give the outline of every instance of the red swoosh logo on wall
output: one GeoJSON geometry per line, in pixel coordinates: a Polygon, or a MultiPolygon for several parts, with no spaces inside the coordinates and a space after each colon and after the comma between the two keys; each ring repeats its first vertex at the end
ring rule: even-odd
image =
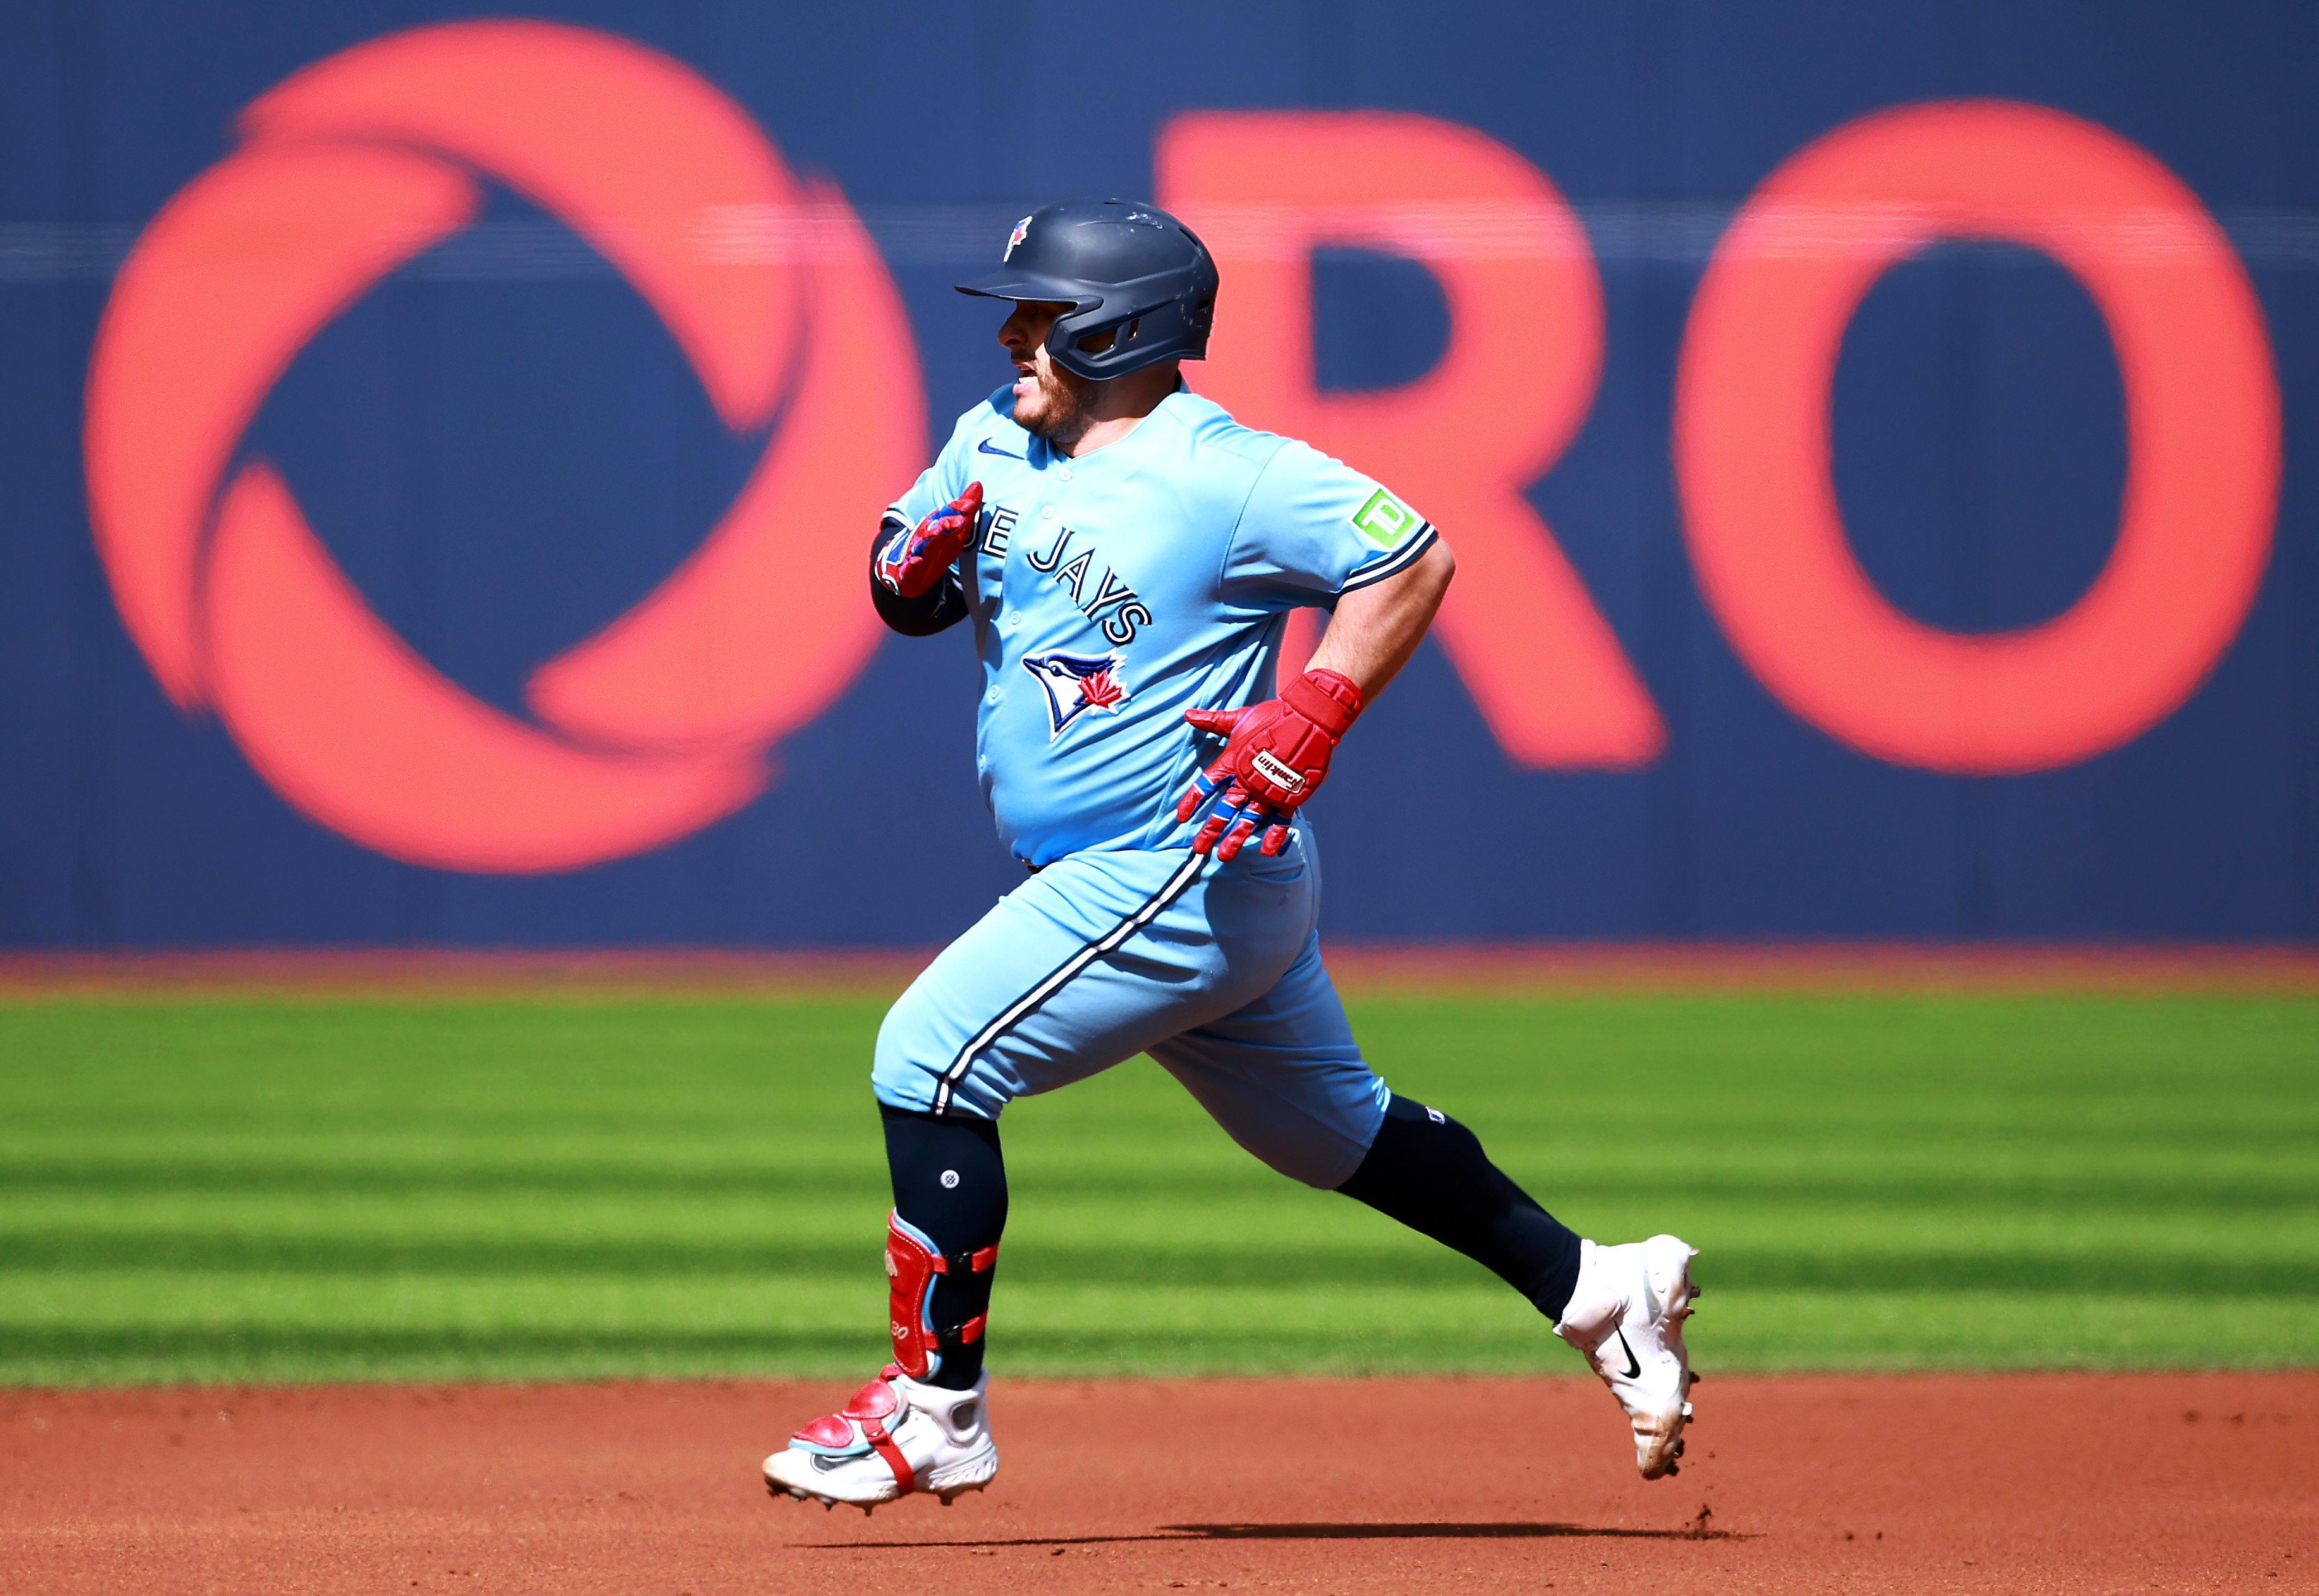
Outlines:
{"type": "Polygon", "coordinates": [[[260,773],[301,812],[361,843],[414,863],[492,873],[570,870],[666,843],[748,802],[770,779],[766,745],[826,708],[877,644],[848,527],[869,524],[923,452],[924,403],[915,351],[891,278],[841,194],[795,179],[748,115],[683,65],[610,34],[532,22],[480,22],[416,30],[363,44],[302,71],[246,109],[243,148],[193,180],[156,215],[120,274],[91,359],[85,448],[94,531],[125,624],[174,702],[214,709],[260,773]],[[614,264],[662,317],[729,427],[760,427],[788,399],[786,421],[736,500],[686,564],[603,632],[538,668],[528,696],[540,725],[500,713],[435,672],[374,614],[313,535],[280,475],[260,462],[221,481],[251,416],[304,343],[390,270],[466,225],[479,199],[469,168],[490,174],[562,219],[614,264]]]}

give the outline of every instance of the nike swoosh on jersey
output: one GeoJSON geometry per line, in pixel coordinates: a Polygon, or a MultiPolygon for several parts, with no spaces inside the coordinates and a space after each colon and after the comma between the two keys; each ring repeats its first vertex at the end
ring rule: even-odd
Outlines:
{"type": "Polygon", "coordinates": [[[1025,461],[1027,457],[995,447],[988,438],[978,441],[978,452],[1025,461]]]}

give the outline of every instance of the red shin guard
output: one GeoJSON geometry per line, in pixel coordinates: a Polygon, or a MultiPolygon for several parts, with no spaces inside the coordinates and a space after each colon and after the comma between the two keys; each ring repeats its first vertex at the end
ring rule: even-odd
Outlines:
{"type": "Polygon", "coordinates": [[[943,1348],[977,1340],[984,1334],[988,1315],[977,1314],[961,1325],[937,1327],[932,1321],[928,1304],[935,1277],[963,1269],[979,1275],[995,1267],[997,1244],[970,1253],[944,1256],[934,1250],[894,1213],[889,1213],[885,1264],[889,1279],[889,1327],[896,1365],[912,1379],[925,1379],[943,1348]]]}

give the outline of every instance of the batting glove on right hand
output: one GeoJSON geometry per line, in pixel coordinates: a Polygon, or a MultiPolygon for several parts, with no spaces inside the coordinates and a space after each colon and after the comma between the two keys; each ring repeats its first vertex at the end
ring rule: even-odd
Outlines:
{"type": "Polygon", "coordinates": [[[1240,709],[1187,709],[1184,718],[1197,728],[1227,738],[1223,754],[1196,778],[1177,804],[1177,820],[1187,822],[1205,805],[1214,806],[1193,842],[1193,851],[1230,861],[1260,824],[1267,827],[1259,852],[1276,856],[1285,844],[1293,813],[1324,780],[1334,748],[1362,708],[1360,691],[1349,679],[1334,671],[1318,669],[1288,682],[1277,698],[1240,709]]]}
{"type": "Polygon", "coordinates": [[[976,534],[982,500],[982,486],[979,482],[970,483],[961,495],[921,520],[915,528],[897,533],[878,555],[875,565],[876,575],[886,587],[906,598],[918,598],[932,588],[960,556],[976,534]]]}

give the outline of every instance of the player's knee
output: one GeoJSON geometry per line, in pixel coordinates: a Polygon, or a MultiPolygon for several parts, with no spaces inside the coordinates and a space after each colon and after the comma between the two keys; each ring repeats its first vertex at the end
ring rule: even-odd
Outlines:
{"type": "Polygon", "coordinates": [[[874,1098],[881,1106],[921,1112],[931,1105],[934,1081],[922,1071],[890,1069],[881,1055],[872,1065],[871,1086],[874,1098]]]}
{"type": "Polygon", "coordinates": [[[873,1096],[885,1106],[913,1111],[957,1112],[995,1120],[1022,1084],[978,1058],[970,1069],[960,1055],[961,1043],[953,1030],[942,1025],[935,1004],[919,998],[915,987],[889,1010],[880,1028],[873,1053],[871,1075],[873,1096]]]}
{"type": "Polygon", "coordinates": [[[958,1039],[951,1033],[954,1027],[944,1024],[939,1002],[928,989],[929,983],[922,979],[907,989],[887,1010],[879,1028],[873,1054],[882,1066],[888,1059],[905,1060],[924,1068],[939,1069],[956,1048],[958,1039]]]}
{"type": "Polygon", "coordinates": [[[927,1056],[923,1027],[918,1023],[909,993],[887,1012],[873,1050],[871,1078],[873,1093],[879,1102],[895,1108],[919,1110],[929,1108],[943,1069],[927,1056]]]}

